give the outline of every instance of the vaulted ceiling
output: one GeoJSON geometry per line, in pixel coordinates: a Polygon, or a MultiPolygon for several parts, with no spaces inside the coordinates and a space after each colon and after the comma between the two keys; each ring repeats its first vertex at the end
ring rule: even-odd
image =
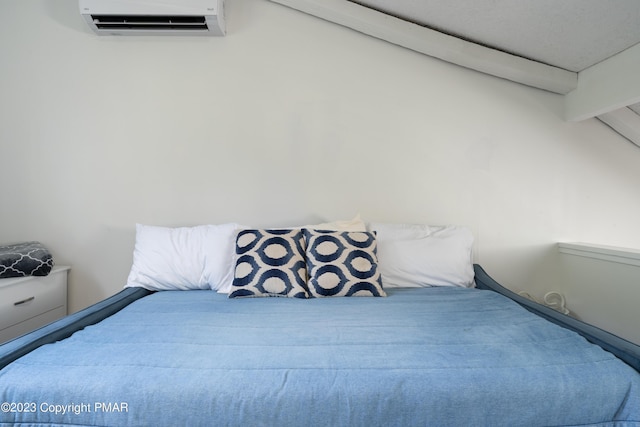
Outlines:
{"type": "Polygon", "coordinates": [[[561,94],[565,96],[565,120],[576,121],[597,117],[640,147],[640,0],[342,0],[271,0],[369,35],[456,64],[523,84],[561,94]]]}
{"type": "Polygon", "coordinates": [[[625,50],[640,42],[640,3],[636,0],[540,0],[524,1],[502,0],[359,0],[354,2],[423,26],[490,47],[570,71],[579,72],[625,50]]]}

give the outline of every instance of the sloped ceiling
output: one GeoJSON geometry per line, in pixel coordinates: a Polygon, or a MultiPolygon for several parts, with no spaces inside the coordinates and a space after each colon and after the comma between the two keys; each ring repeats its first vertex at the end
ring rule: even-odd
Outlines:
{"type": "Polygon", "coordinates": [[[636,0],[532,0],[528,1],[496,0],[359,0],[354,2],[423,26],[506,52],[575,72],[579,72],[616,54],[640,42],[640,2],[636,0]]]}
{"type": "Polygon", "coordinates": [[[271,0],[398,45],[466,67],[524,84],[564,95],[565,99],[565,120],[576,121],[597,117],[640,147],[640,1],[632,0],[356,0],[271,0]]]}

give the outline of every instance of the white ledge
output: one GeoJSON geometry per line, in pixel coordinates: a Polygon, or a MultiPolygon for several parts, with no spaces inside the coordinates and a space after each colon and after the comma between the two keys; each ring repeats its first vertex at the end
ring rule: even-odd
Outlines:
{"type": "Polygon", "coordinates": [[[600,245],[584,243],[558,243],[558,249],[560,253],[584,257],[597,259],[605,261],[626,264],[640,267],[640,250],[636,249],[624,248],[604,245],[600,245]]]}

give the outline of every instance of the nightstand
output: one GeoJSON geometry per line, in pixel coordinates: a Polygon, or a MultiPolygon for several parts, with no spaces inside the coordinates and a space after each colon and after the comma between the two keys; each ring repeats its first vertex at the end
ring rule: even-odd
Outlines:
{"type": "Polygon", "coordinates": [[[67,274],[70,267],[66,266],[55,266],[47,276],[32,276],[0,279],[0,343],[7,341],[36,329],[67,315],[67,274]]]}

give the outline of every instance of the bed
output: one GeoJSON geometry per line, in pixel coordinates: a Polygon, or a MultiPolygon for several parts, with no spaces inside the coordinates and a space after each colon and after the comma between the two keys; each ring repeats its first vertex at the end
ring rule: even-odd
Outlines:
{"type": "MultiPolygon", "coordinates": [[[[232,255],[218,268],[202,266],[232,246],[226,237],[225,248],[199,248],[184,261],[178,253],[157,254],[158,238],[148,240],[156,250],[152,254],[145,248],[140,227],[127,288],[104,301],[0,347],[0,425],[175,426],[219,425],[224,426],[452,426],[469,425],[540,426],[640,426],[640,349],[633,344],[516,295],[494,281],[479,265],[469,264],[470,239],[459,229],[377,225],[370,231],[327,231],[292,233],[282,230],[233,232],[232,255]],[[345,273],[326,273],[336,265],[328,261],[335,235],[350,237],[339,244],[354,244],[361,255],[355,262],[351,252],[339,264],[349,263],[356,275],[365,272],[374,284],[352,288],[341,283],[326,284],[345,273]],[[285,259],[287,274],[272,274],[262,283],[248,283],[261,260],[242,258],[261,246],[268,259],[285,259]],[[266,239],[287,240],[303,252],[304,270],[293,252],[284,255],[264,244],[266,239]],[[184,266],[205,251],[208,255],[190,279],[184,266]],[[210,288],[215,275],[221,276],[218,289],[210,288]],[[430,268],[415,268],[414,257],[430,268]],[[309,295],[299,295],[298,283],[309,295]],[[424,261],[428,252],[436,261],[424,261]],[[310,295],[331,291],[332,295],[310,295]],[[277,294],[282,298],[260,298],[277,294]]],[[[194,238],[180,237],[170,251],[184,244],[193,249],[194,238]]],[[[208,230],[199,241],[211,241],[208,230]]]]}

